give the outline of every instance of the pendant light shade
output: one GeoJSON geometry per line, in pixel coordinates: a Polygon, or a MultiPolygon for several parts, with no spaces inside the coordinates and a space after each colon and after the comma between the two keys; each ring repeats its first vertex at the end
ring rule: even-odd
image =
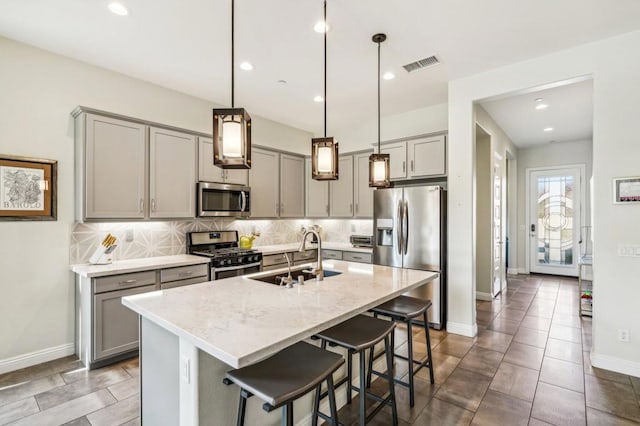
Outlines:
{"type": "MultiPolygon", "coordinates": [[[[338,166],[338,142],[332,137],[326,137],[327,119],[327,89],[326,91],[327,81],[327,57],[326,53],[327,47],[327,31],[324,31],[324,137],[312,139],[312,178],[315,180],[337,180],[339,175],[338,166]]],[[[324,19],[325,29],[327,28],[326,0],[324,2],[324,19]]]]}
{"type": "Polygon", "coordinates": [[[371,154],[369,158],[369,187],[385,188],[390,186],[390,164],[389,166],[390,154],[380,154],[380,82],[381,78],[380,73],[380,44],[386,40],[386,34],[376,34],[372,37],[372,41],[378,45],[378,67],[377,71],[378,103],[378,153],[371,154]]]}
{"type": "Polygon", "coordinates": [[[247,111],[243,108],[234,108],[234,83],[235,79],[234,46],[234,0],[231,0],[231,42],[231,108],[227,108],[213,109],[213,134],[214,156],[213,160],[215,165],[225,169],[247,169],[251,168],[251,118],[247,111]]]}

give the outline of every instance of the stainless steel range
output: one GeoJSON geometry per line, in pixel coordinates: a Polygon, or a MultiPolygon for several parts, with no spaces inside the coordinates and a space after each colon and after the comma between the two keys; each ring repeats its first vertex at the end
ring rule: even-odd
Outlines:
{"type": "Polygon", "coordinates": [[[255,250],[240,249],[238,245],[238,231],[207,231],[205,232],[193,232],[187,233],[187,252],[190,254],[204,256],[211,258],[211,280],[216,280],[258,272],[262,271],[262,253],[255,250]]]}

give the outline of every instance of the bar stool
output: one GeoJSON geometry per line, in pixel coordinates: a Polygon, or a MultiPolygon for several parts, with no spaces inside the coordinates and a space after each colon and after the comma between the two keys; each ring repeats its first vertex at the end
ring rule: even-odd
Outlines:
{"type": "MultiPolygon", "coordinates": [[[[386,405],[390,405],[392,409],[393,425],[398,424],[394,385],[392,372],[393,360],[393,348],[390,343],[392,333],[396,326],[394,322],[387,321],[364,315],[359,315],[333,327],[316,334],[317,338],[321,339],[321,346],[324,350],[328,342],[332,346],[339,346],[347,349],[347,376],[336,383],[335,388],[347,382],[347,402],[351,403],[352,390],[357,390],[359,394],[359,425],[364,425],[368,422],[386,405]],[[389,394],[386,398],[382,398],[367,391],[365,384],[365,360],[366,350],[384,340],[387,363],[389,386],[389,394]],[[360,378],[360,387],[352,386],[352,358],[354,354],[359,354],[360,378]],[[366,408],[365,401],[366,397],[379,403],[370,415],[366,417],[366,408]]],[[[316,392],[314,404],[314,412],[318,410],[320,399],[327,395],[316,392]]],[[[317,416],[312,419],[312,426],[317,426],[317,416]]],[[[379,375],[386,376],[380,372],[379,375]]]]}
{"type": "MultiPolygon", "coordinates": [[[[426,366],[429,368],[430,376],[430,382],[434,384],[434,377],[427,311],[432,305],[431,300],[425,300],[402,295],[371,309],[377,319],[378,314],[392,318],[395,321],[401,321],[407,325],[408,348],[408,357],[393,353],[395,357],[402,359],[408,362],[409,366],[409,383],[405,382],[395,378],[395,382],[409,388],[410,398],[410,406],[413,407],[415,402],[414,389],[414,375],[421,369],[426,366]],[[427,356],[421,361],[414,360],[413,351],[413,342],[412,325],[413,319],[423,316],[427,352],[427,356]],[[414,364],[419,366],[414,370],[414,364]]],[[[369,368],[367,379],[367,387],[371,387],[371,374],[382,375],[372,369],[374,357],[373,347],[370,350],[369,368]]],[[[394,344],[394,338],[392,335],[392,344],[394,344]]],[[[380,354],[374,358],[379,358],[380,354]]]]}
{"type": "Polygon", "coordinates": [[[246,405],[247,399],[254,395],[265,401],[263,408],[267,413],[283,406],[282,419],[282,425],[293,426],[293,401],[306,394],[315,388],[320,389],[322,382],[327,382],[329,400],[330,404],[330,417],[320,413],[317,406],[313,413],[314,420],[319,416],[328,421],[333,426],[338,426],[333,380],[332,374],[344,363],[344,358],[339,355],[319,348],[313,345],[303,342],[299,342],[260,362],[241,368],[227,372],[222,382],[227,385],[234,383],[241,387],[237,421],[238,426],[244,425],[246,405]]]}

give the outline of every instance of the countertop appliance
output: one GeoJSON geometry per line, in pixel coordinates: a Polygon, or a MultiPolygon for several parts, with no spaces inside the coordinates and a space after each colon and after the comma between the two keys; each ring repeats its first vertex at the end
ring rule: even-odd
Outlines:
{"type": "Polygon", "coordinates": [[[204,182],[198,182],[197,187],[197,211],[199,217],[250,217],[250,187],[241,185],[204,182]]]}
{"type": "Polygon", "coordinates": [[[397,188],[377,189],[374,192],[374,233],[373,264],[431,271],[440,273],[439,279],[411,291],[407,295],[431,300],[433,305],[429,310],[429,322],[432,327],[440,329],[445,325],[446,315],[446,190],[439,186],[409,186],[397,188]]]}
{"type": "Polygon", "coordinates": [[[211,280],[215,280],[258,272],[262,271],[262,253],[255,250],[247,249],[240,249],[238,243],[238,231],[215,231],[193,232],[187,233],[187,252],[190,254],[209,257],[211,260],[211,280]]]}
{"type": "Polygon", "coordinates": [[[373,247],[373,236],[369,235],[351,235],[350,238],[350,243],[351,243],[353,247],[362,247],[369,248],[373,247]]]}

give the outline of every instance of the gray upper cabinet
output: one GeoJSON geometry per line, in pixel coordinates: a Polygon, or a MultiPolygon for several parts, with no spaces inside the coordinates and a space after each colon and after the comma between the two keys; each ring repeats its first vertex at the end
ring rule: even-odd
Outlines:
{"type": "Polygon", "coordinates": [[[369,153],[354,155],[354,197],[353,195],[355,206],[354,217],[361,218],[369,218],[373,216],[373,194],[374,188],[369,187],[369,153]]]}
{"type": "Polygon", "coordinates": [[[407,147],[406,142],[400,142],[398,143],[389,144],[381,146],[381,153],[390,155],[390,180],[402,180],[407,179],[407,147]]]}
{"type": "Polygon", "coordinates": [[[238,169],[223,169],[213,164],[213,142],[211,138],[199,137],[198,168],[198,181],[210,182],[227,183],[244,185],[248,185],[248,178],[249,174],[248,170],[238,169]]]}
{"type": "Polygon", "coordinates": [[[409,163],[409,177],[414,178],[434,176],[441,176],[446,174],[446,156],[445,135],[437,136],[412,140],[407,143],[409,163]]]}
{"type": "Polygon", "coordinates": [[[335,181],[330,181],[330,216],[338,218],[341,217],[353,217],[354,213],[353,196],[353,184],[354,180],[353,169],[353,156],[343,156],[339,158],[339,179],[335,181]]]}
{"type": "Polygon", "coordinates": [[[312,179],[312,170],[311,159],[305,159],[305,178],[306,182],[305,187],[305,199],[306,197],[305,209],[307,217],[329,217],[329,183],[326,181],[320,181],[312,179]]]}
{"type": "Polygon", "coordinates": [[[304,217],[305,213],[304,195],[305,185],[305,165],[303,157],[284,154],[280,154],[280,217],[287,218],[299,218],[304,217]]]}
{"type": "Polygon", "coordinates": [[[253,147],[252,150],[252,166],[249,173],[249,181],[251,189],[251,217],[264,218],[273,218],[278,217],[279,211],[279,154],[275,152],[253,147]]]}
{"type": "Polygon", "coordinates": [[[150,127],[150,155],[149,159],[150,183],[150,196],[149,217],[154,218],[195,218],[196,148],[195,136],[159,128],[150,127]]]}
{"type": "Polygon", "coordinates": [[[79,139],[77,159],[79,207],[84,204],[84,209],[78,213],[78,219],[141,219],[145,217],[146,139],[146,125],[89,114],[77,118],[77,135],[79,139]]]}

